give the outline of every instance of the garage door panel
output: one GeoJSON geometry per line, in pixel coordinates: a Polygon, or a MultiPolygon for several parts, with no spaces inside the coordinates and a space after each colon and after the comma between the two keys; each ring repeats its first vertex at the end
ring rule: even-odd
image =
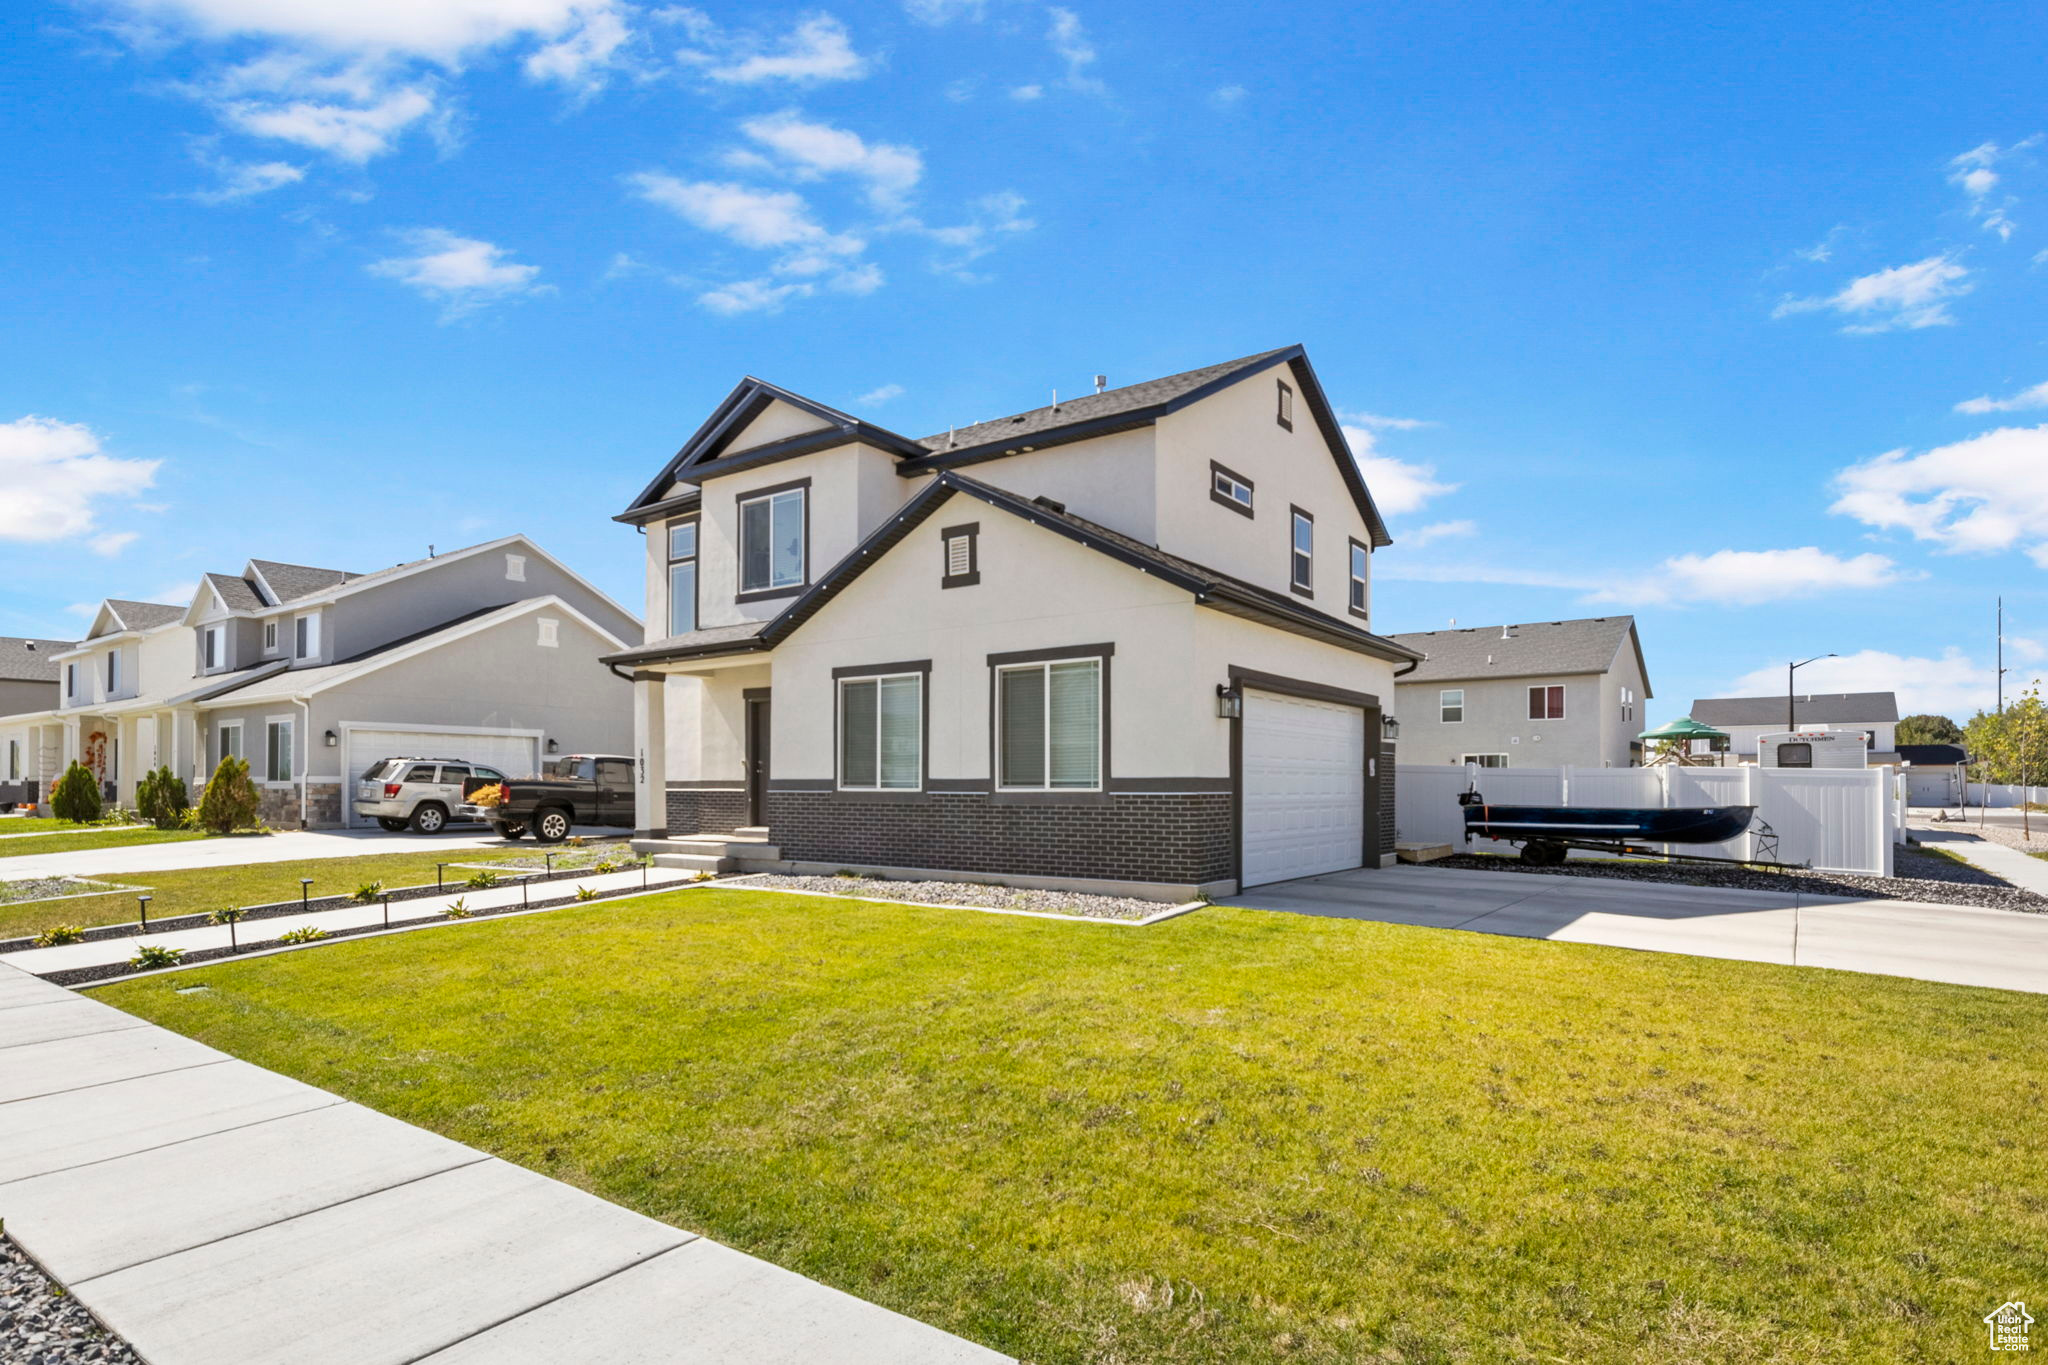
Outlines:
{"type": "Polygon", "coordinates": [[[513,777],[532,776],[538,772],[538,740],[531,735],[477,734],[427,729],[386,728],[348,730],[344,791],[352,825],[372,824],[370,817],[354,815],[353,796],[358,779],[378,760],[395,757],[437,757],[486,765],[513,777]]]}
{"type": "Polygon", "coordinates": [[[1248,690],[1245,695],[1242,740],[1242,884],[1248,886],[1358,867],[1363,863],[1364,813],[1365,713],[1359,708],[1248,690]]]}

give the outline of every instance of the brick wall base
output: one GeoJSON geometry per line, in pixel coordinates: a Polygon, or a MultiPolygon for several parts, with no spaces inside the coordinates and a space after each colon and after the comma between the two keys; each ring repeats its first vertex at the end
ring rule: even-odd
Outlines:
{"type": "Polygon", "coordinates": [[[1103,803],[1031,804],[1001,802],[978,792],[935,792],[918,801],[864,800],[835,792],[771,790],[767,796],[770,835],[786,860],[1196,885],[1232,876],[1231,797],[1227,792],[1112,795],[1103,803]]]}
{"type": "Polygon", "coordinates": [[[1384,859],[1394,856],[1397,837],[1396,745],[1382,741],[1377,760],[1379,831],[1378,848],[1384,859]]]}
{"type": "Polygon", "coordinates": [[[744,790],[699,790],[671,788],[666,795],[668,830],[670,837],[679,838],[698,833],[728,833],[747,825],[747,799],[744,790]]]}

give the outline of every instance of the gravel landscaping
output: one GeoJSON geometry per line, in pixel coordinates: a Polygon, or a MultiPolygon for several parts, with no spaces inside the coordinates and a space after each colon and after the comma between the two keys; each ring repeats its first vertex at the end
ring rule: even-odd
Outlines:
{"type": "Polygon", "coordinates": [[[1166,903],[1139,899],[958,882],[891,880],[876,877],[761,874],[734,879],[734,887],[756,887],[867,899],[1065,915],[1120,921],[1142,920],[1169,908],[1166,903]]]}
{"type": "Polygon", "coordinates": [[[1536,868],[1502,855],[1459,855],[1422,866],[1560,876],[1598,877],[1659,883],[1829,896],[1903,899],[2032,913],[2048,913],[2048,897],[2018,889],[1975,867],[1910,847],[1897,850],[1894,877],[1818,871],[1772,872],[1752,869],[1575,859],[1557,867],[1536,868]]]}
{"type": "Polygon", "coordinates": [[[89,880],[66,876],[0,881],[0,905],[17,904],[60,897],[129,890],[125,885],[89,880]]]}
{"type": "Polygon", "coordinates": [[[8,1239],[0,1238],[0,1359],[15,1365],[142,1365],[138,1356],[121,1340],[111,1335],[77,1300],[51,1281],[8,1239]]]}

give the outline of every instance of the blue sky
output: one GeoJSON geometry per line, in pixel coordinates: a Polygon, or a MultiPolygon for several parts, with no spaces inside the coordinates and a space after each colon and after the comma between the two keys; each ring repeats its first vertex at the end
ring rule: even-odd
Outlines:
{"type": "Polygon", "coordinates": [[[609,520],[742,373],[757,373],[915,436],[1083,391],[1097,371],[1122,384],[1300,340],[1342,410],[1397,539],[1378,559],[1377,627],[1392,631],[1633,611],[1640,619],[1661,721],[1702,695],[1774,689],[1787,657],[1842,654],[1801,674],[1817,688],[1897,687],[1906,706],[1964,714],[1991,699],[1992,598],[2007,598],[2009,689],[2048,665],[2048,146],[2039,15],[2018,5],[1908,6],[1846,22],[1838,7],[1116,6],[984,0],[691,9],[595,0],[110,0],[12,13],[0,60],[13,211],[0,219],[0,632],[67,635],[100,596],[162,597],[253,555],[364,570],[521,529],[637,608],[638,538],[609,520]]]}

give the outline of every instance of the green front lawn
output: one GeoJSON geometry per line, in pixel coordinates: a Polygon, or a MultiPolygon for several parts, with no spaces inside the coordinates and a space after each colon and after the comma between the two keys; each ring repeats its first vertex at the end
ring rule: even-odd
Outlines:
{"type": "Polygon", "coordinates": [[[2048,998],[1857,975],[1215,907],[1142,930],[710,889],[350,944],[110,986],[97,997],[246,1057],[1034,1362],[1798,1362],[1975,1358],[1985,1312],[2041,1283],[2048,1232],[2048,1094],[2039,1060],[2048,998]]]}
{"type": "MultiPolygon", "coordinates": [[[[451,849],[438,853],[408,853],[210,868],[84,876],[137,889],[42,904],[0,906],[0,939],[32,935],[57,924],[94,925],[135,921],[137,893],[146,889],[151,896],[150,917],[207,912],[226,905],[245,906],[290,900],[300,896],[300,877],[313,877],[312,895],[347,894],[373,879],[391,887],[430,884],[435,880],[435,865],[452,861],[491,863],[513,856],[496,850],[451,849]]],[[[450,866],[445,877],[452,887],[471,874],[450,866]]],[[[5,877],[5,863],[0,861],[0,879],[5,877]]]]}
{"type": "Polygon", "coordinates": [[[104,822],[83,822],[50,818],[18,817],[0,820],[0,839],[17,836],[91,830],[103,830],[109,827],[104,822]]]}
{"type": "Polygon", "coordinates": [[[137,845],[177,842],[209,837],[203,830],[161,830],[146,828],[99,829],[87,828],[67,833],[53,833],[43,837],[0,840],[0,877],[6,876],[6,858],[127,847],[137,845]]]}

